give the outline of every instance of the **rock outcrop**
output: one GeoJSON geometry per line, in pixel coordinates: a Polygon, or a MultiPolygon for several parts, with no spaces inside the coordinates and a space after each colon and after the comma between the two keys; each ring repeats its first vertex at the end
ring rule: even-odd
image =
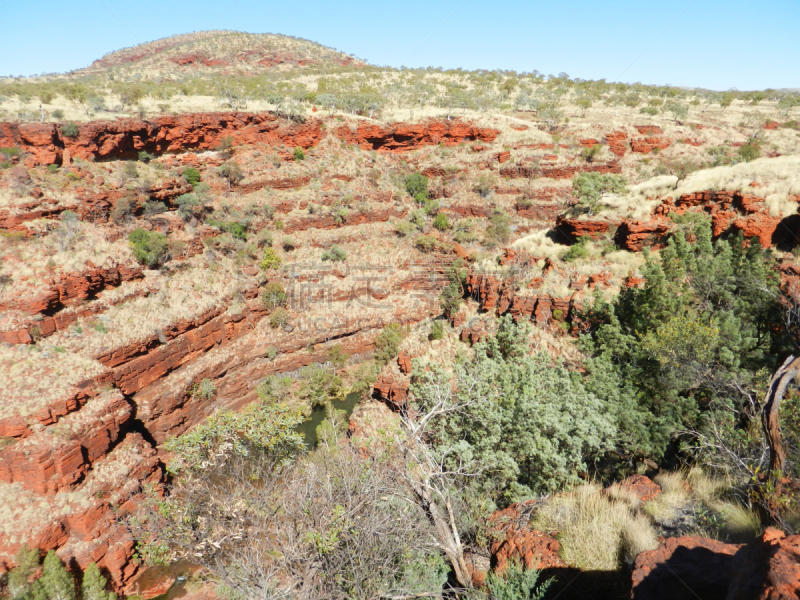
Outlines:
{"type": "Polygon", "coordinates": [[[395,123],[385,126],[363,122],[359,122],[355,130],[343,125],[335,130],[336,136],[350,144],[354,144],[365,150],[376,150],[386,152],[395,152],[411,150],[421,146],[442,144],[450,146],[469,141],[478,141],[490,142],[495,140],[500,131],[479,127],[457,120],[452,121],[431,121],[415,124],[395,123]]]}
{"type": "Polygon", "coordinates": [[[774,528],[768,528],[758,539],[745,545],[729,544],[706,538],[688,536],[668,539],[657,549],[641,553],[636,559],[632,579],[632,600],[694,600],[698,598],[716,600],[786,600],[800,597],[800,535],[787,536],[774,528]]]}
{"type": "Polygon", "coordinates": [[[81,158],[87,160],[136,159],[140,151],[158,154],[183,152],[189,150],[213,150],[220,146],[224,138],[230,138],[235,145],[261,143],[307,148],[319,143],[326,136],[319,119],[311,119],[303,123],[290,122],[268,113],[237,113],[197,113],[157,117],[151,120],[123,119],[116,121],[95,121],[78,124],[78,134],[73,137],[64,135],[56,124],[0,123],[0,147],[17,147],[29,155],[25,162],[30,165],[62,164],[66,152],[72,159],[81,158]]]}

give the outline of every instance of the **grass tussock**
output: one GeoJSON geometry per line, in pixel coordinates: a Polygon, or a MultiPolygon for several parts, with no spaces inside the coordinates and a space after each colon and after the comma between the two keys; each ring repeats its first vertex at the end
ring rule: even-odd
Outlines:
{"type": "Polygon", "coordinates": [[[538,512],[533,525],[542,530],[557,531],[562,548],[562,558],[570,565],[587,570],[613,570],[619,567],[620,561],[631,562],[640,552],[657,547],[658,542],[655,530],[646,516],[636,514],[634,509],[639,499],[625,494],[605,494],[598,485],[588,484],[580,487],[570,494],[556,498],[538,512]]]}

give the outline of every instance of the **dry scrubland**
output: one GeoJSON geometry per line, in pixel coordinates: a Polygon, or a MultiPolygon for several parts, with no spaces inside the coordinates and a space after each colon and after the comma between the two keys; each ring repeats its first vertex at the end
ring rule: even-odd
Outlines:
{"type": "MultiPolygon", "coordinates": [[[[335,406],[349,391],[361,397],[348,423],[338,430],[340,441],[302,459],[338,462],[331,448],[361,448],[349,463],[413,443],[398,414],[413,416],[426,401],[410,383],[411,358],[451,370],[487,353],[480,345],[505,312],[532,326],[524,332],[526,348],[569,370],[556,397],[575,392],[566,383],[594,374],[596,354],[577,338],[592,331],[583,312],[599,295],[610,301],[645,283],[649,261],[659,261],[669,236],[711,221],[723,240],[737,233],[762,238],[787,287],[798,274],[796,220],[800,198],[800,113],[796,96],[780,92],[728,93],[587,81],[530,73],[382,69],[301,39],[205,31],[161,40],[111,54],[72,74],[0,80],[0,139],[21,141],[0,149],[0,296],[0,460],[9,465],[0,469],[0,569],[9,569],[23,541],[58,554],[83,569],[96,560],[119,592],[153,597],[170,587],[143,589],[129,521],[148,493],[169,488],[164,466],[177,455],[169,443],[221,409],[254,406],[261,381],[280,374],[289,378],[288,391],[270,392],[307,417],[315,406],[335,406]],[[246,113],[272,112],[271,143],[250,125],[248,143],[236,143],[235,129],[208,130],[203,148],[177,126],[170,131],[181,148],[158,156],[140,151],[148,141],[91,138],[89,121],[121,119],[137,132],[141,120],[234,109],[246,113]],[[625,178],[624,186],[591,202],[573,182],[592,171],[625,178]],[[45,123],[62,143],[56,165],[42,164],[32,126],[45,123]],[[92,160],[62,153],[72,141],[83,143],[92,160]],[[104,145],[121,144],[116,156],[94,160],[104,145]],[[401,335],[391,336],[390,322],[400,323],[401,335]],[[314,141],[296,147],[299,132],[314,141]]],[[[570,463],[574,473],[537,488],[529,477],[522,493],[472,488],[456,507],[469,516],[485,511],[464,529],[473,583],[502,560],[533,566],[616,572],[626,581],[638,554],[658,548],[660,537],[704,536],[730,543],[751,542],[762,530],[742,470],[676,445],[665,454],[628,451],[621,436],[617,451],[570,463]],[[496,508],[516,511],[519,538],[491,530],[496,508]],[[537,563],[521,540],[535,534],[557,544],[537,563]],[[625,477],[637,473],[651,475],[660,491],[645,498],[625,477]]],[[[797,420],[793,399],[784,426],[793,453],[797,420]]],[[[744,457],[749,468],[767,455],[764,439],[753,433],[760,458],[744,457]]],[[[768,369],[746,383],[763,396],[768,369]]]]}

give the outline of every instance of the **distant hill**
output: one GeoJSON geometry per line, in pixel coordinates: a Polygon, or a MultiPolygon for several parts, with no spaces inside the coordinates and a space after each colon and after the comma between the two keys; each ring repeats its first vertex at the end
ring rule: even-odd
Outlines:
{"type": "Polygon", "coordinates": [[[254,75],[267,72],[293,70],[305,67],[361,66],[366,63],[349,55],[308,40],[275,34],[255,34],[221,30],[178,35],[165,38],[109,53],[89,66],[73,73],[88,75],[110,73],[122,78],[135,74],[148,78],[171,78],[187,75],[226,73],[242,75],[254,75]]]}

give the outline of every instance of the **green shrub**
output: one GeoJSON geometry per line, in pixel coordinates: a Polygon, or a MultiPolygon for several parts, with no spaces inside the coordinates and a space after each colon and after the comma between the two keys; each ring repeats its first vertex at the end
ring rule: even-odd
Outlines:
{"type": "Polygon", "coordinates": [[[418,195],[422,194],[426,199],[428,196],[428,178],[420,173],[414,173],[407,176],[404,181],[406,189],[410,196],[414,197],[416,199],[418,195]]]}
{"type": "Polygon", "coordinates": [[[132,216],[134,208],[134,203],[128,197],[125,197],[118,199],[114,207],[110,212],[109,216],[113,223],[118,224],[123,224],[132,216]]]}
{"type": "Polygon", "coordinates": [[[578,197],[581,206],[591,214],[595,212],[599,206],[600,201],[603,196],[610,194],[622,194],[626,191],[627,181],[622,175],[608,174],[603,174],[595,172],[584,172],[575,176],[572,181],[572,187],[578,197]]]}
{"type": "Polygon", "coordinates": [[[432,324],[431,332],[429,336],[429,340],[438,340],[443,339],[445,330],[444,326],[444,322],[440,320],[434,320],[432,324]]]}
{"type": "Polygon", "coordinates": [[[108,583],[106,579],[101,573],[96,563],[92,562],[87,567],[84,573],[81,587],[82,591],[82,600],[116,600],[117,597],[115,593],[106,590],[108,583]]]}
{"type": "Polygon", "coordinates": [[[262,270],[267,271],[274,269],[275,270],[280,269],[282,262],[281,258],[273,248],[269,247],[265,249],[260,266],[262,270]]]}
{"type": "Polygon", "coordinates": [[[423,193],[422,191],[414,196],[414,199],[418,204],[423,205],[427,203],[429,199],[428,196],[427,192],[423,193]]]}
{"type": "Polygon", "coordinates": [[[73,122],[70,122],[65,124],[60,127],[60,131],[63,136],[70,138],[77,138],[80,132],[78,125],[73,122]]]}
{"type": "Polygon", "coordinates": [[[22,152],[19,148],[8,147],[0,148],[0,154],[7,158],[17,157],[21,156],[22,152]]]}
{"type": "Polygon", "coordinates": [[[65,115],[64,111],[60,109],[56,109],[51,113],[53,118],[58,121],[64,120],[65,116],[65,115]]]}
{"type": "Polygon", "coordinates": [[[229,161],[217,168],[217,173],[222,177],[228,181],[230,185],[234,185],[240,182],[244,177],[244,175],[239,164],[233,161],[229,161]]]}
{"type": "Polygon", "coordinates": [[[463,356],[448,364],[432,364],[412,372],[410,396],[420,414],[426,414],[436,406],[443,410],[428,424],[426,431],[433,449],[443,457],[444,469],[468,468],[489,475],[475,480],[474,494],[485,494],[496,502],[504,504],[532,494],[551,492],[576,483],[592,457],[604,454],[617,431],[615,422],[608,416],[605,404],[585,388],[581,380],[547,353],[529,356],[531,327],[527,322],[515,323],[511,314],[500,318],[497,334],[475,345],[471,357],[463,356]],[[441,407],[443,389],[455,391],[446,400],[446,407],[441,407]]]}
{"type": "Polygon", "coordinates": [[[190,389],[190,396],[204,400],[208,400],[212,398],[216,395],[217,391],[216,387],[212,380],[204,378],[197,384],[193,385],[190,389]]]}
{"type": "Polygon", "coordinates": [[[202,205],[197,195],[193,193],[188,193],[180,196],[175,199],[174,202],[178,207],[178,211],[184,218],[193,217],[198,218],[202,213],[202,205]]]}
{"type": "Polygon", "coordinates": [[[125,162],[123,169],[123,173],[126,177],[133,178],[139,178],[139,173],[138,168],[136,163],[132,161],[125,162]]]}
{"type": "Polygon", "coordinates": [[[167,237],[161,233],[148,231],[141,228],[138,228],[129,234],[129,241],[134,253],[135,259],[142,264],[152,268],[157,267],[167,260],[168,254],[168,246],[167,237]]]}
{"type": "Polygon", "coordinates": [[[323,253],[322,258],[323,261],[329,261],[340,262],[346,260],[346,253],[339,246],[334,244],[334,245],[323,253]]]}
{"type": "Polygon", "coordinates": [[[580,153],[581,157],[588,163],[590,163],[600,156],[603,147],[599,144],[595,144],[592,146],[583,148],[580,153]]]}
{"type": "Polygon", "coordinates": [[[271,345],[266,348],[265,355],[269,360],[273,360],[277,357],[279,353],[279,349],[275,346],[271,345]]]}
{"type": "Polygon", "coordinates": [[[375,360],[379,363],[383,364],[387,364],[396,358],[399,352],[399,348],[403,338],[402,329],[400,325],[395,323],[385,327],[376,339],[376,349],[374,355],[375,360]]]}
{"type": "Polygon", "coordinates": [[[145,164],[149,164],[153,160],[157,157],[156,156],[146,151],[143,150],[138,153],[138,158],[139,162],[141,162],[145,164]]]}
{"type": "Polygon", "coordinates": [[[261,295],[261,299],[263,304],[266,308],[271,310],[285,305],[288,299],[287,293],[282,285],[277,282],[270,282],[265,286],[261,295]]]}
{"type": "Polygon", "coordinates": [[[739,158],[744,161],[747,162],[754,160],[760,157],[761,153],[760,147],[757,143],[751,140],[739,147],[738,154],[739,158]]]}
{"type": "Polygon", "coordinates": [[[658,108],[651,106],[646,106],[648,107],[643,107],[638,111],[642,114],[653,116],[657,115],[659,112],[658,108]]]}
{"type": "Polygon", "coordinates": [[[50,164],[52,165],[48,165],[47,170],[51,173],[55,173],[59,171],[59,165],[55,164],[50,164]]]}
{"type": "Polygon", "coordinates": [[[300,161],[304,160],[306,156],[304,150],[300,147],[298,147],[294,149],[293,153],[293,157],[295,161],[300,161]]]}
{"type": "Polygon", "coordinates": [[[290,316],[288,310],[282,307],[278,307],[270,314],[269,323],[272,328],[277,328],[285,326],[289,322],[290,316]]]}
{"type": "Polygon", "coordinates": [[[230,222],[213,219],[209,219],[207,224],[218,228],[223,231],[230,234],[236,239],[243,241],[247,241],[247,227],[244,223],[232,221],[230,222]]]}
{"type": "Polygon", "coordinates": [[[570,262],[579,259],[588,257],[589,253],[586,245],[589,238],[586,236],[580,238],[562,254],[561,259],[566,262],[570,262]]]}
{"type": "Polygon", "coordinates": [[[493,247],[498,244],[505,244],[510,240],[511,232],[511,219],[509,215],[502,211],[495,209],[490,217],[490,225],[486,230],[484,236],[484,244],[488,247],[493,247]]]}
{"type": "Polygon", "coordinates": [[[440,242],[435,238],[431,236],[421,235],[415,240],[414,245],[417,249],[423,252],[430,252],[439,248],[440,242]]]}
{"type": "Polygon", "coordinates": [[[447,216],[443,213],[438,213],[433,221],[433,225],[437,230],[442,231],[447,230],[450,226],[447,216]]]}
{"type": "Polygon", "coordinates": [[[494,189],[495,181],[493,177],[486,174],[482,174],[479,178],[476,188],[477,193],[479,194],[481,198],[488,198],[492,193],[494,189]]]}
{"type": "Polygon", "coordinates": [[[146,201],[143,206],[143,214],[146,216],[150,216],[162,213],[167,211],[167,206],[163,202],[157,201],[146,201]]]}
{"type": "Polygon", "coordinates": [[[510,562],[502,575],[495,572],[489,573],[486,579],[486,584],[489,591],[489,600],[543,600],[554,579],[551,579],[539,584],[539,571],[533,569],[527,570],[515,562],[510,562]]]}
{"type": "Polygon", "coordinates": [[[190,184],[194,186],[201,181],[201,176],[200,172],[197,168],[193,167],[187,167],[182,173],[183,178],[190,184]]]}

